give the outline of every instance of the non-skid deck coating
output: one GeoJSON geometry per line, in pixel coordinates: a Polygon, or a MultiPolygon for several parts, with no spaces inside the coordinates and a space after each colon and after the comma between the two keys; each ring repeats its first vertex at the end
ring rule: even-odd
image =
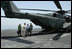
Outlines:
{"type": "Polygon", "coordinates": [[[64,33],[62,37],[58,40],[52,40],[50,39],[57,35],[57,33],[54,34],[49,34],[39,35],[35,35],[29,36],[25,38],[21,37],[15,37],[11,38],[13,37],[7,38],[1,38],[1,48],[71,48],[71,33],[64,33]],[[65,34],[66,34],[66,35],[65,36],[65,34]]]}

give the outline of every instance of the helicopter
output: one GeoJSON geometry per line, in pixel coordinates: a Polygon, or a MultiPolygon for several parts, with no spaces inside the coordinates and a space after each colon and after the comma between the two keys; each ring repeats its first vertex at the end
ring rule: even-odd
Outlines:
{"type": "Polygon", "coordinates": [[[65,14],[69,12],[71,13],[71,10],[66,10],[68,11],[62,10],[62,8],[59,2],[60,1],[54,1],[54,2],[58,9],[61,9],[58,11],[51,10],[37,9],[24,9],[26,8],[22,9],[18,9],[12,1],[1,1],[1,6],[4,11],[5,15],[6,16],[0,16],[2,17],[11,18],[24,19],[28,19],[34,23],[35,24],[41,26],[44,30],[45,31],[54,31],[52,32],[56,31],[59,32],[57,31],[67,32],[65,31],[70,32],[71,32],[71,16],[65,14]],[[27,10],[40,11],[44,11],[49,12],[47,11],[54,12],[52,15],[53,16],[51,16],[47,14],[42,14],[38,13],[34,14],[28,13],[23,13],[19,11],[22,10],[27,10]],[[67,24],[68,24],[68,25],[67,26],[67,24]]]}

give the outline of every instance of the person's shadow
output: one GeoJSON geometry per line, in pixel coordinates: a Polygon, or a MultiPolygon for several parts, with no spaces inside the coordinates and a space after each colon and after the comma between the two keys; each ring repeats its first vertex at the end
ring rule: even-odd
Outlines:
{"type": "Polygon", "coordinates": [[[33,44],[34,42],[23,39],[16,37],[14,38],[2,38],[4,39],[12,41],[14,41],[27,44],[33,44]]]}

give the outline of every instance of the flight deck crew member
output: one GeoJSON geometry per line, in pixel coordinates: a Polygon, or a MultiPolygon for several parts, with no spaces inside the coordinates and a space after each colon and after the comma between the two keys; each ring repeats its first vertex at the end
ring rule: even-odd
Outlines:
{"type": "Polygon", "coordinates": [[[22,37],[24,37],[25,39],[26,31],[26,23],[24,23],[22,30],[22,37]]]}
{"type": "Polygon", "coordinates": [[[21,36],[21,24],[19,24],[18,27],[18,32],[17,30],[18,36],[21,36]]]}

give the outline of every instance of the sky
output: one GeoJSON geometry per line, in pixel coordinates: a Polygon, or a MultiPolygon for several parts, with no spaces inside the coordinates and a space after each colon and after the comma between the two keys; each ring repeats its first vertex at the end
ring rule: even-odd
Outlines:
{"type": "MultiPolygon", "coordinates": [[[[27,8],[34,9],[39,9],[52,10],[59,10],[56,6],[53,1],[12,1],[17,7],[18,8],[25,8],[29,9],[27,8]]],[[[1,30],[8,29],[17,29],[18,24],[21,24],[23,26],[24,21],[25,22],[29,24],[30,23],[32,23],[35,29],[36,28],[41,28],[41,27],[36,25],[29,20],[27,19],[15,19],[5,18],[1,18],[1,30]]],[[[63,10],[71,10],[71,1],[59,1],[63,10]]],[[[44,13],[42,14],[47,13],[49,12],[36,11],[22,10],[19,11],[23,12],[36,13],[44,13]]],[[[1,16],[4,16],[4,12],[2,8],[1,9],[1,16]]]]}

